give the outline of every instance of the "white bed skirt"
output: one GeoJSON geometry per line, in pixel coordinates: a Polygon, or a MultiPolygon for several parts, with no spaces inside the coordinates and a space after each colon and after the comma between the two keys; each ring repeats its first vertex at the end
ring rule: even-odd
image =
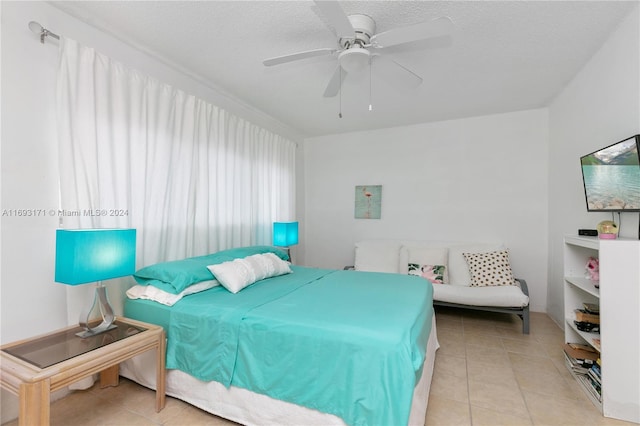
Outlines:
{"type": "MultiPolygon", "coordinates": [[[[241,388],[233,387],[227,388],[215,381],[205,382],[195,378],[179,370],[167,370],[166,394],[184,401],[208,412],[244,425],[301,425],[345,425],[344,421],[337,416],[276,399],[241,388]]],[[[425,421],[429,392],[433,374],[436,351],[439,347],[436,330],[435,315],[433,316],[431,333],[427,342],[426,355],[422,375],[414,390],[409,425],[424,425],[425,421]]],[[[155,389],[156,378],[155,367],[155,354],[147,352],[120,364],[120,375],[151,389],[155,389]]]]}

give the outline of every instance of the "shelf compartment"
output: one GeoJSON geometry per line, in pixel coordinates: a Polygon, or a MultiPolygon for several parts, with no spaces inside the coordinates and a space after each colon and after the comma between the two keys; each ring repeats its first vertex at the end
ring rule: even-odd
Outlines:
{"type": "Polygon", "coordinates": [[[568,370],[571,375],[575,378],[578,385],[582,388],[584,393],[601,413],[603,412],[602,396],[597,394],[597,391],[593,387],[590,382],[589,378],[584,374],[578,373],[573,370],[571,365],[565,355],[565,366],[568,370]]]}
{"type": "Polygon", "coordinates": [[[581,290],[598,298],[600,297],[600,292],[599,288],[596,288],[593,281],[583,276],[567,276],[563,279],[568,283],[581,290]]]}
{"type": "Polygon", "coordinates": [[[603,406],[602,408],[601,396],[597,398],[597,392],[592,386],[587,376],[583,375],[579,375],[572,372],[572,373],[577,380],[579,385],[584,389],[586,395],[599,410],[602,414],[603,406]]]}
{"type": "Polygon", "coordinates": [[[588,332],[578,330],[574,322],[575,318],[566,317],[565,319],[570,328],[582,338],[587,344],[595,349],[599,352],[601,352],[600,345],[596,344],[593,339],[600,339],[600,333],[588,332]]]}
{"type": "Polygon", "coordinates": [[[595,250],[599,250],[600,242],[598,237],[568,235],[564,237],[565,243],[570,245],[587,248],[595,250]]]}

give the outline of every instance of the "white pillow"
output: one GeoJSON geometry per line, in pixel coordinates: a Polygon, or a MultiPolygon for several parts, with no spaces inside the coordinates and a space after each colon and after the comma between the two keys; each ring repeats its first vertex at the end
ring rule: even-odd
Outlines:
{"type": "Polygon", "coordinates": [[[427,265],[440,265],[445,266],[443,279],[443,283],[449,283],[448,270],[448,248],[413,247],[409,246],[402,246],[400,250],[400,273],[405,274],[409,274],[408,264],[427,265]]]}
{"type": "Polygon", "coordinates": [[[152,285],[136,285],[127,290],[126,293],[127,297],[131,299],[142,299],[151,300],[171,307],[185,296],[206,290],[219,285],[218,280],[209,280],[197,283],[190,286],[178,294],[169,293],[158,288],[152,285]]]}
{"type": "Polygon", "coordinates": [[[356,243],[355,250],[355,259],[354,266],[355,270],[363,271],[399,273],[399,257],[400,243],[391,241],[364,241],[356,243]]]}
{"type": "Polygon", "coordinates": [[[243,258],[207,266],[207,267],[215,277],[226,289],[235,294],[246,287],[256,282],[266,278],[287,274],[292,272],[288,264],[273,253],[266,253],[253,255],[243,258]]]}

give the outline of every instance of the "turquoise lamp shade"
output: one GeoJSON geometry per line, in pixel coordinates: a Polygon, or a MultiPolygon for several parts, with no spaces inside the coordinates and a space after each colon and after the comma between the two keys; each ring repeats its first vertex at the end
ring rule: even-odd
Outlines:
{"type": "Polygon", "coordinates": [[[286,247],[298,244],[298,222],[274,222],[273,227],[273,245],[280,247],[286,247]]]}
{"type": "Polygon", "coordinates": [[[131,275],[135,272],[136,234],[136,229],[80,229],[76,230],[56,230],[56,248],[55,281],[62,284],[76,285],[94,282],[131,275]]]}

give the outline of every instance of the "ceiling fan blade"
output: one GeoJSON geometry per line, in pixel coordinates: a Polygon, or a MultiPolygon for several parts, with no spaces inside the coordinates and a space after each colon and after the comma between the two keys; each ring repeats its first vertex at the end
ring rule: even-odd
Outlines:
{"type": "Polygon", "coordinates": [[[323,48],[319,49],[311,50],[281,56],[267,59],[262,62],[266,66],[271,66],[294,61],[307,58],[332,54],[336,52],[336,49],[328,48],[323,48]]]}
{"type": "Polygon", "coordinates": [[[326,17],[328,21],[335,29],[339,38],[354,38],[355,34],[355,31],[350,21],[340,5],[338,1],[314,0],[315,4],[320,10],[322,14],[326,17]]]}
{"type": "Polygon", "coordinates": [[[326,88],[323,97],[332,97],[336,96],[340,89],[342,81],[343,81],[347,73],[342,68],[339,64],[335,70],[326,88]]]}
{"type": "Polygon", "coordinates": [[[396,61],[383,56],[376,56],[373,65],[373,72],[382,77],[396,87],[413,89],[418,87],[424,80],[417,74],[396,61]]]}
{"type": "Polygon", "coordinates": [[[454,25],[452,21],[449,17],[441,17],[436,19],[404,27],[397,28],[373,35],[371,38],[371,43],[374,47],[381,48],[402,44],[434,37],[448,35],[453,31],[454,25]]]}

